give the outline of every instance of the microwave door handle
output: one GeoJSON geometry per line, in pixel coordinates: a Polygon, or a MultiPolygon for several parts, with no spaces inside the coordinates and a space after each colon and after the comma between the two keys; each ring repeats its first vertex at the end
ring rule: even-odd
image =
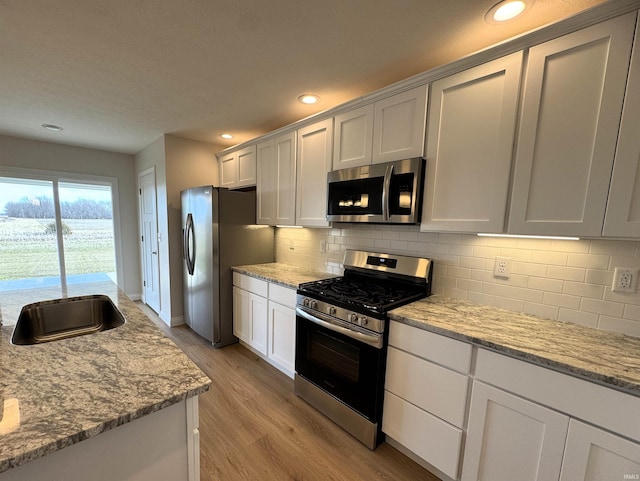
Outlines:
{"type": "Polygon", "coordinates": [[[391,178],[393,174],[394,169],[394,165],[390,163],[386,168],[384,179],[382,198],[383,208],[383,219],[386,221],[390,220],[390,209],[389,205],[390,199],[390,188],[391,178]]]}

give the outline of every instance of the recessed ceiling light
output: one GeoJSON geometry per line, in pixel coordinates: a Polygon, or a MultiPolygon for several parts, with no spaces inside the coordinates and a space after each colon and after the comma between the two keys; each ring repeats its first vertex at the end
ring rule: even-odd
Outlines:
{"type": "Polygon", "coordinates": [[[320,98],[317,95],[313,94],[304,94],[298,97],[298,101],[305,104],[314,104],[318,102],[320,98]]]}
{"type": "Polygon", "coordinates": [[[233,137],[233,135],[226,133],[222,134],[221,133],[220,137],[226,139],[232,139],[233,137]]]}
{"type": "Polygon", "coordinates": [[[533,5],[534,0],[527,0],[526,2],[522,0],[503,0],[492,7],[485,16],[485,20],[489,23],[498,24],[512,19],[522,14],[533,5]]]}
{"type": "Polygon", "coordinates": [[[57,125],[51,124],[42,124],[42,127],[47,130],[54,132],[59,132],[63,130],[63,128],[57,125]]]}

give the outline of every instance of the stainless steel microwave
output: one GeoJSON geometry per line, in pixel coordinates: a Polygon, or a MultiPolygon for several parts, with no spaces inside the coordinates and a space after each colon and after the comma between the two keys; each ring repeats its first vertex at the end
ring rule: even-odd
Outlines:
{"type": "Polygon", "coordinates": [[[421,215],[425,160],[420,157],[381,164],[377,164],[334,171],[328,174],[328,193],[327,220],[337,222],[363,222],[374,223],[419,224],[421,215]]]}

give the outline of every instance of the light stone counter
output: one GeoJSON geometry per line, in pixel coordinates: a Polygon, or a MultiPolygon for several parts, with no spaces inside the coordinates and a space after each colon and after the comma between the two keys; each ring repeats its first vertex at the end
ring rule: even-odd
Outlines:
{"type": "Polygon", "coordinates": [[[291,288],[297,288],[299,284],[333,277],[337,277],[335,274],[325,273],[315,271],[308,269],[281,263],[266,263],[262,264],[238,266],[231,267],[233,271],[291,288]]]}
{"type": "Polygon", "coordinates": [[[5,326],[0,329],[0,406],[5,406],[0,412],[0,473],[89,438],[204,392],[209,389],[210,379],[130,300],[110,282],[72,286],[66,291],[54,288],[0,292],[0,310],[5,326]],[[9,342],[21,305],[48,299],[97,293],[108,295],[124,315],[126,324],[107,331],[31,346],[16,346],[9,342]]]}
{"type": "Polygon", "coordinates": [[[631,337],[564,322],[549,320],[493,307],[473,304],[468,302],[444,297],[433,296],[391,311],[389,317],[394,320],[423,329],[488,348],[500,353],[611,387],[640,397],[640,338],[631,337]]]}

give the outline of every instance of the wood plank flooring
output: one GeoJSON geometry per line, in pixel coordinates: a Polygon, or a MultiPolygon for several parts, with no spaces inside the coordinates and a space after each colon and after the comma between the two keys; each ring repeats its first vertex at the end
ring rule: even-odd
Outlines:
{"type": "Polygon", "coordinates": [[[216,350],[205,340],[185,326],[169,328],[145,304],[137,304],[212,380],[211,389],[200,397],[199,411],[200,417],[201,481],[376,481],[380,480],[439,481],[436,477],[386,443],[371,451],[294,394],[292,380],[239,344],[216,350]]]}

